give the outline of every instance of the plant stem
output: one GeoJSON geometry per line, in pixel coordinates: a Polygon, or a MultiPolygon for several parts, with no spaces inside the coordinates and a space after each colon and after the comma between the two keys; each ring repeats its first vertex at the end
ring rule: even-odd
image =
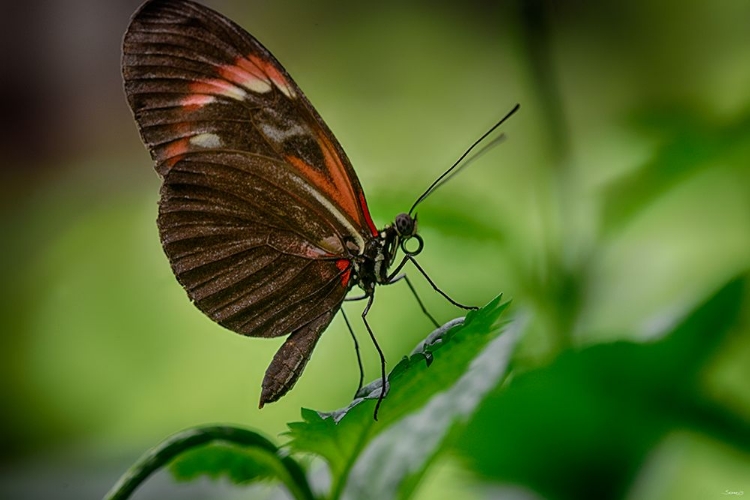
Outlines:
{"type": "Polygon", "coordinates": [[[152,474],[185,451],[214,442],[224,442],[247,447],[253,447],[268,453],[278,478],[283,482],[296,500],[315,500],[303,470],[293,458],[281,454],[279,448],[263,436],[251,430],[228,426],[207,426],[187,429],[168,438],[145,454],[125,473],[105,496],[103,500],[125,500],[152,474]]]}

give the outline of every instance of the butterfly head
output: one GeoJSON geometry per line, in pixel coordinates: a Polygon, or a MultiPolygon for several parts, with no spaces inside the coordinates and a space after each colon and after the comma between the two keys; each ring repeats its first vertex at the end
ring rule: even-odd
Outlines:
{"type": "Polygon", "coordinates": [[[410,214],[402,213],[395,218],[394,226],[400,242],[400,247],[403,252],[408,255],[416,255],[421,252],[423,245],[423,239],[417,234],[418,226],[416,214],[413,218],[410,214]],[[417,242],[418,246],[415,248],[407,249],[407,242],[413,239],[417,242]]]}

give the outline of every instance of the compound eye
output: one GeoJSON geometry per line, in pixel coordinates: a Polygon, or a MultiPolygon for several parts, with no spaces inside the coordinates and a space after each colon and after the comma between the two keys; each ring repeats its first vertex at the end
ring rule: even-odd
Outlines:
{"type": "Polygon", "coordinates": [[[415,220],[408,214],[404,213],[400,213],[395,219],[395,226],[396,230],[400,236],[405,237],[410,237],[416,234],[415,220]]]}

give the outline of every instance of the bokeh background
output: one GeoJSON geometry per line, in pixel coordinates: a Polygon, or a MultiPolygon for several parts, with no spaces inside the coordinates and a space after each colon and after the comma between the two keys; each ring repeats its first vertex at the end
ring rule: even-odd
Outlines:
{"type": "MultiPolygon", "coordinates": [[[[647,363],[638,356],[730,280],[744,275],[750,263],[750,3],[743,1],[489,1],[384,3],[206,0],[207,4],[245,26],[277,56],[327,121],[355,165],[377,225],[384,225],[409,205],[470,143],[519,101],[522,109],[503,129],[508,138],[435,193],[418,211],[426,247],[419,260],[438,284],[459,301],[482,305],[502,291],[533,320],[515,358],[522,389],[512,398],[498,389],[469,429],[500,454],[486,456],[469,437],[437,463],[420,494],[421,498],[573,498],[587,487],[600,498],[718,498],[750,490],[750,340],[746,299],[725,308],[728,325],[696,329],[696,338],[714,342],[671,372],[674,389],[710,402],[706,425],[687,425],[676,417],[691,411],[675,407],[667,420],[649,412],[663,401],[639,397],[645,389],[664,383],[657,368],[674,359],[669,349],[658,350],[647,363]],[[615,378],[607,391],[587,391],[613,365],[643,377],[637,382],[615,378]],[[607,351],[603,359],[589,349],[623,346],[636,352],[607,351]],[[638,442],[638,454],[621,451],[638,442]],[[562,478],[539,485],[545,475],[562,478]]],[[[258,411],[259,382],[280,340],[245,339],[219,328],[192,307],[171,273],[155,228],[159,182],[124,100],[119,67],[121,37],[139,0],[6,2],[0,21],[2,46],[0,164],[0,346],[0,495],[4,498],[100,498],[133,460],[165,436],[189,426],[217,421],[246,425],[277,437],[303,406],[326,411],[346,405],[356,387],[358,366],[341,317],[325,333],[302,379],[285,399],[258,411]]],[[[391,366],[432,329],[404,285],[380,289],[370,319],[391,366]]],[[[245,498],[249,493],[220,482],[176,486],[162,473],[137,498],[245,498]]],[[[411,272],[428,309],[442,322],[461,315],[411,272]]],[[[377,357],[359,323],[368,380],[378,375],[377,357]]],[[[360,304],[345,306],[356,319],[360,304]]],[[[747,288],[741,278],[732,290],[747,288]]]]}

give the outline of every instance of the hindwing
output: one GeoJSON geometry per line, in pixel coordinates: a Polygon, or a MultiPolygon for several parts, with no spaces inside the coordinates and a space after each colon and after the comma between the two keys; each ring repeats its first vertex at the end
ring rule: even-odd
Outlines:
{"type": "Polygon", "coordinates": [[[158,222],[163,246],[176,276],[198,308],[226,328],[246,335],[266,337],[284,335],[303,326],[325,311],[338,308],[348,290],[349,262],[341,257],[345,251],[333,226],[315,211],[323,210],[313,199],[284,186],[283,178],[275,177],[273,173],[285,166],[276,161],[239,152],[201,152],[187,155],[176,163],[165,175],[161,193],[158,222]],[[252,176],[251,189],[242,181],[252,176]]]}

